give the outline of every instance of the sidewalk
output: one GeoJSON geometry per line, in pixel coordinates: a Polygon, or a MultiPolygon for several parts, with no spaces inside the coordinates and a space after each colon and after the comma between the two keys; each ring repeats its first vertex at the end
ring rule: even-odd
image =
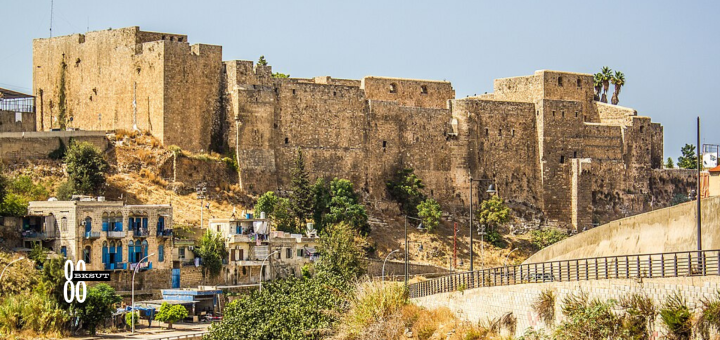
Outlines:
{"type": "Polygon", "coordinates": [[[173,324],[173,329],[167,329],[156,326],[149,328],[146,326],[136,329],[134,335],[130,332],[123,332],[104,334],[97,334],[96,336],[84,337],[71,337],[65,339],[72,340],[84,340],[107,339],[162,339],[174,337],[178,337],[182,338],[187,337],[189,338],[193,335],[206,333],[211,323],[194,323],[190,324],[182,323],[177,324],[173,324]]]}

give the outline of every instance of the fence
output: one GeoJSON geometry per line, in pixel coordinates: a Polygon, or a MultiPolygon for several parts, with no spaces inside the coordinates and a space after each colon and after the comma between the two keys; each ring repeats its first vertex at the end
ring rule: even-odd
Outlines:
{"type": "Polygon", "coordinates": [[[705,250],[695,251],[649,254],[629,255],[566,260],[516,265],[512,266],[492,268],[479,271],[458,273],[409,285],[410,298],[417,298],[435,294],[475,288],[495,286],[542,282],[611,279],[674,277],[720,275],[720,250],[705,250]]]}
{"type": "Polygon", "coordinates": [[[201,339],[205,335],[210,333],[208,332],[203,332],[199,333],[187,334],[183,335],[171,336],[163,338],[159,338],[158,340],[197,340],[201,339]]]}

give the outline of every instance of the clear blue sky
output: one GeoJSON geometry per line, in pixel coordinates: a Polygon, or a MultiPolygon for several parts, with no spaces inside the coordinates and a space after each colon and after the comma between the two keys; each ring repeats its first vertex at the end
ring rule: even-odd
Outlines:
{"type": "MultiPolygon", "coordinates": [[[[88,1],[54,0],[53,36],[103,29],[137,26],[144,30],[187,34],[190,42],[223,45],[223,60],[241,59],[254,60],[264,54],[275,70],[297,77],[329,76],[356,79],[370,75],[447,80],[452,82],[458,97],[492,91],[492,79],[531,74],[537,69],[548,69],[593,73],[605,65],[624,72],[628,81],[620,96],[620,105],[628,106],[662,124],[665,130],[665,157],[677,158],[681,145],[695,142],[695,117],[699,115],[703,121],[703,143],[720,143],[720,136],[714,133],[720,122],[717,99],[720,76],[720,2],[713,1],[410,1],[174,1],[88,1]]],[[[32,38],[49,37],[50,0],[2,1],[0,27],[3,38],[0,54],[0,86],[26,92],[32,88],[32,38]]]]}

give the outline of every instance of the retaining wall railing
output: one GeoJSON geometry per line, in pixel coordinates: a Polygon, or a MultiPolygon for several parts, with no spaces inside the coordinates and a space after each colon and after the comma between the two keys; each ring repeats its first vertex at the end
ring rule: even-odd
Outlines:
{"type": "Polygon", "coordinates": [[[435,294],[475,288],[545,282],[579,281],[605,279],[631,279],[720,275],[720,250],[695,251],[613,256],[555,261],[491,268],[478,271],[457,273],[434,279],[408,285],[410,298],[417,298],[435,294]]]}

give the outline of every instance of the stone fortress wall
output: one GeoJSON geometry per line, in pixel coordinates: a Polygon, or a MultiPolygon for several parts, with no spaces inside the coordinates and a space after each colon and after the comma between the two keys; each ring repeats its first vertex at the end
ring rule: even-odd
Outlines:
{"type": "Polygon", "coordinates": [[[343,177],[352,180],[367,200],[386,198],[385,182],[398,169],[411,166],[427,185],[426,193],[442,203],[446,211],[465,210],[469,202],[469,177],[494,179],[501,197],[537,208],[552,222],[580,229],[605,221],[667,205],[673,194],[684,193],[695,183],[687,174],[662,170],[662,126],[628,108],[594,102],[592,75],[544,70],[527,76],[494,80],[494,93],[458,99],[450,82],[368,76],[360,80],[335,79],[328,76],[309,78],[273,78],[272,67],[239,60],[221,61],[221,46],[189,45],[186,36],[142,31],[137,27],[34,40],[34,83],[40,131],[56,126],[60,88],[64,88],[71,125],[85,129],[105,130],[138,128],[150,131],[166,145],[175,144],[192,151],[235,152],[239,161],[239,184],[250,193],[290,189],[290,171],[298,148],[302,148],[311,177],[343,177]]]}

